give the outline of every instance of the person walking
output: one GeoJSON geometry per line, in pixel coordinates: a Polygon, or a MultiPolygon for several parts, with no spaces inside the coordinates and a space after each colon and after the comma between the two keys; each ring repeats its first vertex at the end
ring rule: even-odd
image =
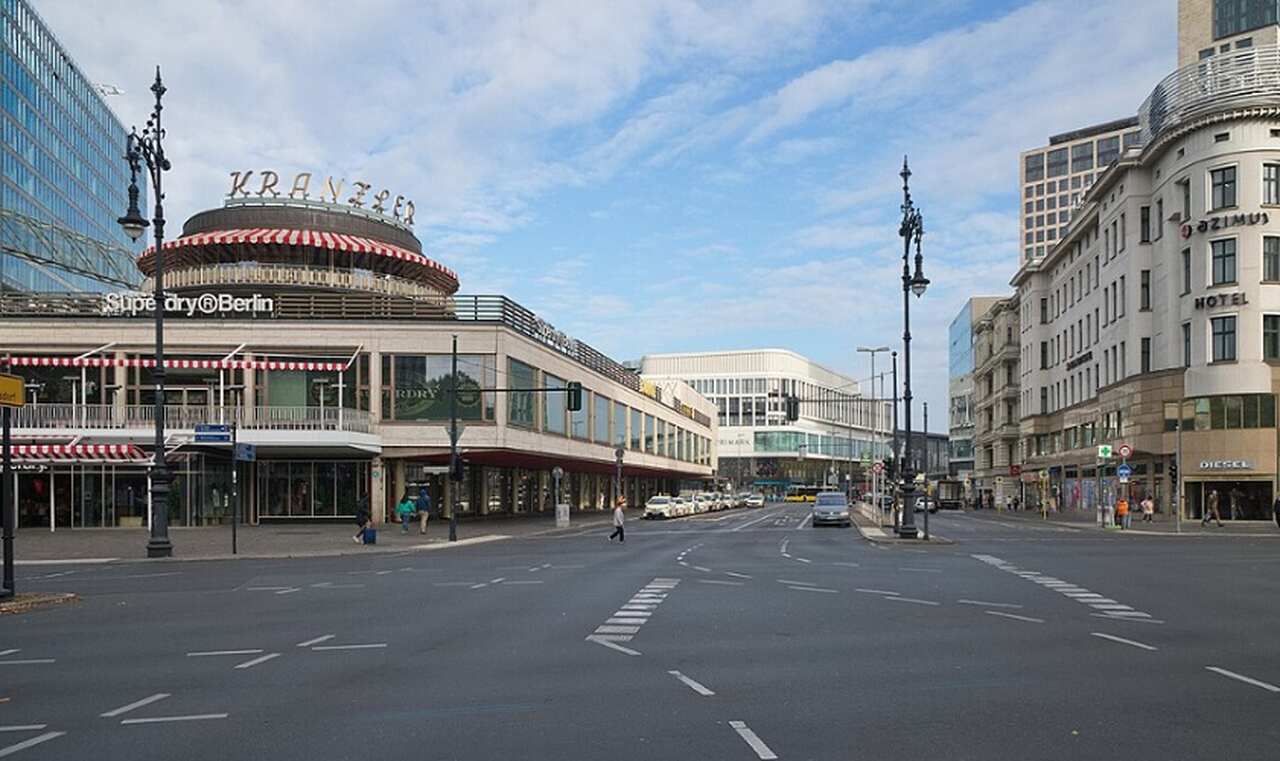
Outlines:
{"type": "Polygon", "coordinates": [[[415,511],[415,505],[406,491],[403,495],[401,501],[397,504],[396,512],[401,522],[402,534],[409,534],[409,526],[415,511]]]}
{"type": "Polygon", "coordinates": [[[611,543],[616,536],[620,543],[625,542],[625,532],[624,528],[625,518],[625,506],[626,502],[625,497],[620,496],[617,500],[615,508],[613,512],[613,522],[614,529],[607,540],[611,543]]]}
{"type": "Polygon", "coordinates": [[[1280,495],[1278,495],[1273,504],[1273,517],[1279,529],[1280,527],[1280,495]]]}
{"type": "Polygon", "coordinates": [[[427,527],[432,506],[432,503],[427,486],[423,485],[419,489],[416,506],[420,521],[420,534],[424,536],[427,532],[427,527]]]}
{"type": "Polygon", "coordinates": [[[1211,490],[1207,500],[1207,508],[1204,513],[1202,519],[1202,526],[1207,526],[1211,515],[1216,522],[1218,527],[1222,527],[1219,505],[1220,498],[1216,489],[1211,490]]]}
{"type": "Polygon", "coordinates": [[[356,522],[359,529],[353,537],[353,541],[358,544],[363,543],[365,536],[365,532],[368,527],[371,520],[371,513],[368,495],[361,496],[357,502],[356,515],[356,522]]]}
{"type": "Polygon", "coordinates": [[[1122,497],[1116,502],[1116,516],[1117,522],[1122,530],[1130,528],[1129,504],[1127,499],[1122,497]]]}
{"type": "Polygon", "coordinates": [[[1148,493],[1141,502],[1142,516],[1142,520],[1145,522],[1153,522],[1154,506],[1154,502],[1148,493]]]}

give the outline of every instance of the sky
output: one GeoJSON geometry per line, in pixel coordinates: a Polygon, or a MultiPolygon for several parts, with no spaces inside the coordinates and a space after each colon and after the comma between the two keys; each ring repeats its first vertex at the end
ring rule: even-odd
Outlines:
{"type": "Polygon", "coordinates": [[[911,310],[913,392],[933,410],[930,430],[946,431],[948,325],[970,295],[1007,295],[1018,264],[1018,154],[1060,132],[1132,115],[1157,82],[1176,67],[1176,3],[1171,0],[739,0],[497,1],[169,0],[32,0],[89,79],[125,90],[108,101],[127,126],[146,121],[155,65],[164,71],[167,139],[166,216],[175,222],[223,202],[232,171],[274,169],[287,178],[302,170],[366,180],[413,200],[424,253],[458,272],[464,294],[506,294],[569,334],[622,361],[653,353],[774,347],[790,349],[858,379],[870,373],[859,345],[902,346],[900,165],[910,155],[912,196],[924,215],[924,271],[933,283],[911,310]]]}

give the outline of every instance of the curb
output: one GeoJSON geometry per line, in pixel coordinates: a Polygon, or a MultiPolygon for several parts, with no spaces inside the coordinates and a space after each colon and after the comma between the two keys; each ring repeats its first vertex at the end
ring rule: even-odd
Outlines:
{"type": "Polygon", "coordinates": [[[80,598],[74,593],[29,593],[18,595],[14,598],[0,602],[0,615],[17,614],[27,612],[39,608],[78,602],[80,598]]]}
{"type": "Polygon", "coordinates": [[[888,534],[883,527],[862,526],[860,520],[854,519],[853,523],[864,540],[875,544],[892,545],[922,545],[926,546],[941,545],[955,545],[956,541],[932,534],[928,540],[922,538],[914,539],[904,539],[888,534]]]}

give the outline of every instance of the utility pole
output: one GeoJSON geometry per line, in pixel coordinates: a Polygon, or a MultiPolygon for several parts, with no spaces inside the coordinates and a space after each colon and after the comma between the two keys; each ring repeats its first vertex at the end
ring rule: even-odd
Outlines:
{"type": "Polygon", "coordinates": [[[894,504],[897,504],[897,492],[898,474],[900,470],[900,461],[898,439],[898,390],[897,367],[897,352],[891,352],[892,365],[892,395],[893,407],[892,422],[893,426],[892,439],[893,469],[887,473],[890,477],[890,493],[894,495],[894,504]]]}
{"type": "Polygon", "coordinates": [[[451,442],[450,463],[450,478],[453,483],[450,501],[449,542],[457,541],[458,499],[464,474],[458,451],[458,418],[457,414],[458,370],[457,334],[452,334],[450,390],[450,438],[451,442]]]}
{"type": "Polygon", "coordinates": [[[1175,527],[1176,533],[1181,533],[1183,491],[1182,486],[1182,453],[1183,405],[1181,398],[1178,403],[1175,466],[1175,476],[1173,480],[1173,489],[1174,493],[1173,506],[1175,514],[1175,527]]]}
{"type": "Polygon", "coordinates": [[[929,524],[930,503],[928,485],[929,450],[928,429],[928,404],[925,400],[923,407],[924,462],[922,472],[924,477],[923,482],[924,503],[923,526],[924,540],[930,539],[929,524]]]}

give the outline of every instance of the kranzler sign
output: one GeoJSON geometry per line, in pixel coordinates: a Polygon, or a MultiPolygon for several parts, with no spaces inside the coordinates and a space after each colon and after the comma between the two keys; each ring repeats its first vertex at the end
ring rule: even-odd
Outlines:
{"type": "Polygon", "coordinates": [[[374,184],[359,180],[347,184],[347,179],[329,175],[322,183],[309,172],[300,172],[294,175],[288,191],[284,193],[281,175],[272,170],[230,171],[231,186],[227,196],[228,202],[253,196],[262,199],[278,199],[282,197],[294,200],[309,200],[312,194],[313,178],[318,200],[323,203],[346,205],[388,216],[408,226],[414,226],[415,204],[403,195],[392,195],[391,190],[383,188],[373,193],[374,184]]]}
{"type": "MultiPolygon", "coordinates": [[[[170,293],[165,295],[165,313],[184,315],[189,317],[214,315],[274,313],[274,299],[258,294],[243,296],[226,293],[207,293],[191,296],[170,293]]],[[[154,294],[126,292],[107,294],[102,303],[102,314],[116,316],[129,316],[154,313],[156,304],[154,294]]]]}

